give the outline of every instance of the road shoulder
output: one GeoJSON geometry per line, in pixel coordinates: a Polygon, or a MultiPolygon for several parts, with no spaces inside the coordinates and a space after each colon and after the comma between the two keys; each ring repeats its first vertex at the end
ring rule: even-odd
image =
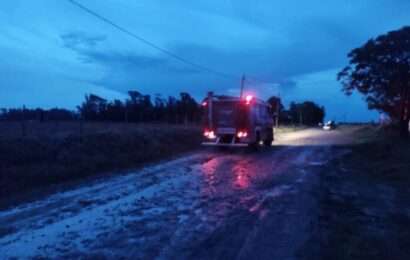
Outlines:
{"type": "Polygon", "coordinates": [[[319,203],[319,227],[314,231],[310,240],[301,250],[304,259],[410,259],[410,230],[406,227],[410,227],[410,178],[407,174],[410,172],[408,147],[391,143],[371,143],[351,147],[351,152],[342,157],[335,159],[322,168],[320,176],[320,191],[317,195],[319,203]]]}

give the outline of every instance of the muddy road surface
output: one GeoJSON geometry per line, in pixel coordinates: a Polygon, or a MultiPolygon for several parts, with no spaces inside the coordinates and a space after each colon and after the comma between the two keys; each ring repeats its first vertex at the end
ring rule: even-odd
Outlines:
{"type": "Polygon", "coordinates": [[[264,148],[257,152],[205,149],[174,160],[147,167],[129,174],[82,185],[74,189],[52,195],[43,199],[0,212],[0,259],[24,258],[135,259],[297,259],[304,256],[303,247],[317,225],[318,204],[314,196],[320,185],[318,172],[325,163],[343,153],[345,148],[338,148],[334,146],[351,142],[353,130],[328,132],[318,129],[310,129],[280,135],[273,148],[264,148]]]}

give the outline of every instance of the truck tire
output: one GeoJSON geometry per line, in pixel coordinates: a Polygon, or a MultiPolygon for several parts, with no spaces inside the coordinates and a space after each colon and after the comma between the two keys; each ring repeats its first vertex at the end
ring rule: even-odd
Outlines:
{"type": "Polygon", "coordinates": [[[270,147],[272,145],[273,139],[273,130],[272,128],[268,128],[267,131],[266,138],[263,142],[264,146],[266,146],[270,147]]]}
{"type": "Polygon", "coordinates": [[[259,150],[258,149],[258,148],[260,144],[261,139],[260,137],[260,133],[258,130],[255,135],[255,141],[249,144],[249,148],[253,151],[259,150]]]}

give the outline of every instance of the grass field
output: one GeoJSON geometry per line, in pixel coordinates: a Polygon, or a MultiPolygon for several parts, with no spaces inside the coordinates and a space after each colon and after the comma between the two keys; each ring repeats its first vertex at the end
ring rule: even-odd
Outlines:
{"type": "Polygon", "coordinates": [[[23,124],[22,122],[0,122],[0,138],[17,138],[21,137],[40,138],[46,138],[59,139],[74,135],[78,136],[81,135],[91,135],[105,133],[123,134],[132,133],[136,131],[146,131],[162,129],[173,130],[200,129],[196,126],[190,126],[166,124],[149,124],[121,123],[99,122],[85,122],[81,123],[80,121],[52,122],[41,123],[36,121],[28,121],[23,124]]]}
{"type": "Polygon", "coordinates": [[[69,122],[49,123],[27,122],[24,126],[20,123],[8,123],[0,122],[0,198],[26,192],[38,188],[81,179],[106,172],[113,172],[136,167],[142,164],[165,158],[194,149],[199,146],[201,139],[201,133],[199,127],[193,126],[180,126],[160,124],[129,124],[107,123],[89,123],[69,122]]]}
{"type": "Polygon", "coordinates": [[[311,259],[409,259],[410,255],[410,197],[410,142],[371,127],[358,131],[358,137],[366,137],[365,141],[345,148],[351,151],[344,156],[327,164],[321,174],[321,183],[319,192],[320,210],[319,229],[316,237],[311,242],[309,249],[319,245],[320,258],[316,253],[311,259]]]}

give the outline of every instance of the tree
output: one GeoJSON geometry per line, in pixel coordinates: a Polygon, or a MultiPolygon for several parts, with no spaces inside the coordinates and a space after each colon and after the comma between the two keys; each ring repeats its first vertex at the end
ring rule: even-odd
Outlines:
{"type": "Polygon", "coordinates": [[[140,92],[136,91],[128,91],[129,99],[126,100],[126,109],[130,119],[133,122],[138,122],[142,121],[143,117],[142,105],[143,101],[143,96],[140,92]]]}
{"type": "Polygon", "coordinates": [[[344,92],[349,96],[355,90],[364,95],[370,109],[375,109],[387,113],[394,119],[399,122],[402,136],[409,137],[408,127],[410,115],[410,27],[405,27],[401,29],[379,36],[375,39],[371,39],[364,45],[351,51],[348,55],[349,61],[349,65],[338,74],[338,80],[342,82],[344,92]]]}
{"type": "Polygon", "coordinates": [[[136,122],[145,122],[154,120],[154,108],[152,104],[150,95],[144,95],[137,91],[129,91],[128,93],[130,98],[126,101],[126,108],[130,115],[130,117],[131,121],[136,122]]]}
{"type": "Polygon", "coordinates": [[[77,107],[83,119],[88,120],[100,120],[104,118],[103,115],[105,112],[107,108],[107,100],[104,99],[98,96],[93,94],[88,94],[90,95],[85,95],[85,100],[82,104],[82,105],[77,107]]]}
{"type": "Polygon", "coordinates": [[[275,121],[275,125],[278,126],[280,120],[280,116],[282,112],[284,109],[284,107],[282,103],[280,98],[275,96],[271,96],[267,101],[270,105],[271,106],[270,111],[271,115],[274,119],[275,121]]]}
{"type": "Polygon", "coordinates": [[[169,96],[167,102],[166,106],[168,122],[171,123],[178,123],[177,112],[177,101],[175,97],[169,96]]]}
{"type": "Polygon", "coordinates": [[[125,107],[122,101],[116,99],[113,101],[108,103],[107,105],[107,109],[105,115],[105,119],[112,121],[120,122],[123,121],[127,122],[127,116],[126,112],[125,107]]]}
{"type": "Polygon", "coordinates": [[[197,103],[188,93],[184,92],[180,93],[180,99],[177,103],[177,109],[178,117],[183,120],[181,122],[185,123],[185,124],[189,122],[195,122],[198,117],[198,116],[200,109],[199,105],[197,103]]]}
{"type": "Polygon", "coordinates": [[[151,96],[149,95],[144,95],[143,97],[142,104],[142,108],[141,108],[143,115],[143,121],[151,121],[154,119],[153,106],[151,100],[151,96]]]}
{"type": "Polygon", "coordinates": [[[0,111],[0,120],[2,120],[6,119],[8,111],[6,108],[1,108],[0,111]]]}
{"type": "Polygon", "coordinates": [[[157,121],[164,121],[166,117],[166,100],[162,98],[160,94],[156,94],[155,96],[154,105],[154,120],[157,121]]]}
{"type": "Polygon", "coordinates": [[[309,101],[306,101],[302,103],[298,103],[292,102],[290,105],[289,113],[292,119],[292,123],[297,123],[305,125],[317,125],[318,123],[322,123],[325,115],[325,111],[324,107],[321,107],[313,102],[309,101]]]}

